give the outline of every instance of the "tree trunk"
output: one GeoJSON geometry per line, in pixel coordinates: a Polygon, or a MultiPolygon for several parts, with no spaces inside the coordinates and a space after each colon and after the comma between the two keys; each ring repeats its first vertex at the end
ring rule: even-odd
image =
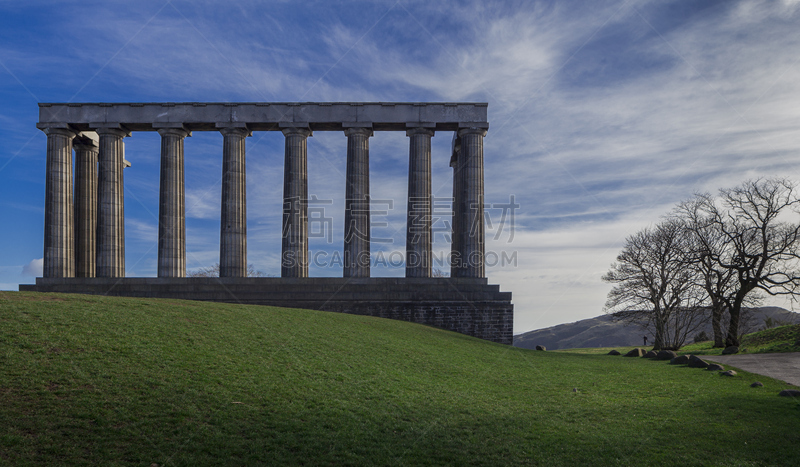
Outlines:
{"type": "Polygon", "coordinates": [[[725,346],[740,346],[739,337],[739,331],[741,307],[741,300],[737,299],[734,303],[732,307],[729,308],[729,315],[730,317],[728,330],[725,343],[725,346]]]}
{"type": "Polygon", "coordinates": [[[665,328],[662,317],[660,312],[656,310],[655,313],[655,330],[654,343],[653,350],[660,350],[664,348],[665,344],[665,337],[664,332],[665,328]]]}
{"type": "Polygon", "coordinates": [[[725,336],[722,329],[722,317],[724,310],[724,306],[719,304],[715,304],[712,308],[712,321],[713,337],[714,343],[713,347],[717,348],[725,346],[725,336]]]}

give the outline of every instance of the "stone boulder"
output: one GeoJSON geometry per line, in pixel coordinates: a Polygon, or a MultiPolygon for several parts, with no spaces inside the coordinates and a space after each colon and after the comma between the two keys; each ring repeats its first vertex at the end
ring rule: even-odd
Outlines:
{"type": "Polygon", "coordinates": [[[536,345],[535,349],[538,351],[546,351],[546,347],[542,345],[536,345]]]}
{"type": "Polygon", "coordinates": [[[643,358],[656,358],[657,354],[655,351],[651,350],[644,355],[643,358]]]}
{"type": "Polygon", "coordinates": [[[737,372],[733,370],[730,370],[720,373],[721,376],[727,376],[732,377],[737,375],[737,372]]]}
{"type": "Polygon", "coordinates": [[[669,350],[662,350],[657,353],[656,359],[659,360],[670,360],[673,358],[677,357],[677,356],[676,352],[669,350]]]}
{"type": "Polygon", "coordinates": [[[751,387],[763,387],[763,383],[756,381],[749,386],[751,387]]]}
{"type": "Polygon", "coordinates": [[[800,397],[800,390],[790,389],[784,389],[786,390],[782,390],[779,394],[779,396],[788,397],[800,397]]]}
{"type": "Polygon", "coordinates": [[[616,350],[612,350],[606,355],[609,355],[618,356],[622,354],[616,350]]]}
{"type": "Polygon", "coordinates": [[[631,350],[624,355],[626,357],[641,357],[646,354],[646,350],[641,348],[637,348],[631,350]]]}
{"type": "Polygon", "coordinates": [[[722,365],[714,363],[712,363],[707,366],[706,370],[711,371],[724,371],[724,367],[722,365]]]}
{"type": "Polygon", "coordinates": [[[693,355],[689,357],[688,366],[692,368],[707,368],[709,364],[705,361],[696,356],[693,355]]]}
{"type": "Polygon", "coordinates": [[[687,355],[682,355],[671,359],[669,364],[687,364],[689,361],[689,356],[687,355]]]}
{"type": "Polygon", "coordinates": [[[730,347],[726,347],[722,352],[722,355],[728,355],[735,354],[739,352],[739,347],[737,346],[728,346],[730,347]]]}

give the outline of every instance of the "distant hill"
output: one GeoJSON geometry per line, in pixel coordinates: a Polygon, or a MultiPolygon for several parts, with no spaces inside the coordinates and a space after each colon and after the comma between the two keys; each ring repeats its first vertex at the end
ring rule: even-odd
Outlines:
{"type": "MultiPolygon", "coordinates": [[[[648,344],[653,343],[653,336],[638,326],[625,325],[619,322],[614,322],[610,315],[602,315],[597,317],[527,332],[513,337],[513,345],[517,347],[532,349],[537,345],[543,345],[549,350],[572,348],[625,346],[643,345],[643,335],[648,335],[648,344]]],[[[789,323],[800,323],[800,313],[795,313],[779,307],[762,307],[753,310],[745,332],[750,332],[762,329],[767,318],[789,323]]],[[[710,322],[706,330],[707,335],[712,336],[710,322]]],[[[693,342],[691,336],[686,343],[693,342]]]]}

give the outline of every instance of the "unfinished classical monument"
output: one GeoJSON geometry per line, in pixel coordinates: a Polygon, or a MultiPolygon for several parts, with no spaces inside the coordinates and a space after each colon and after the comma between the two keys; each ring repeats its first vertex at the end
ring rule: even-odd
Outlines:
{"type": "Polygon", "coordinates": [[[20,290],[202,300],[295,307],[377,316],[421,323],[501,343],[512,344],[513,312],[510,292],[501,292],[485,278],[483,140],[488,128],[486,103],[56,103],[40,105],[39,127],[47,136],[47,154],[43,276],[33,285],[20,285],[20,290]],[[408,208],[405,278],[370,278],[369,138],[382,131],[404,131],[409,139],[408,208]],[[285,137],[284,194],[281,278],[247,278],[245,141],[255,131],[281,131],[285,137]],[[343,262],[343,278],[309,278],[308,230],[307,138],[315,131],[340,131],[347,138],[343,262]],[[222,186],[219,278],[187,278],[184,185],[184,139],[194,131],[219,131],[223,136],[222,186]],[[161,136],[161,151],[158,241],[158,277],[125,278],[124,202],[123,197],[124,139],[139,131],[157,131],[161,136]],[[450,164],[453,168],[453,203],[451,277],[432,277],[431,136],[444,131],[455,132],[450,164]]]}

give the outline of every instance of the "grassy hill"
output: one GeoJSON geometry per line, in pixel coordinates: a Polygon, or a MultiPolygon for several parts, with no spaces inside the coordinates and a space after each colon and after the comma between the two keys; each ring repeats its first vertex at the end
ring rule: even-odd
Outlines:
{"type": "MultiPolygon", "coordinates": [[[[796,324],[777,327],[756,332],[743,336],[741,340],[740,353],[769,353],[800,352],[800,324],[796,324]]],[[[705,342],[693,343],[682,348],[680,353],[691,353],[699,355],[720,355],[723,349],[719,348],[713,348],[713,341],[707,341],[705,342]]]]}
{"type": "MultiPolygon", "coordinates": [[[[768,353],[800,352],[800,324],[782,326],[755,332],[742,336],[739,354],[768,353]]],[[[684,345],[676,354],[683,355],[721,355],[725,348],[713,348],[713,341],[705,341],[684,345]]],[[[630,350],[641,346],[617,346],[615,347],[592,347],[561,349],[556,351],[585,354],[604,355],[612,350],[616,350],[624,354],[630,350]]],[[[647,346],[648,351],[653,346],[647,346]]]]}
{"type": "Polygon", "coordinates": [[[0,292],[0,465],[297,465],[749,465],[800,465],[800,403],[776,395],[787,384],[742,372],[734,378],[649,360],[517,349],[411,323],[324,312],[195,302],[0,292]],[[765,383],[763,388],[748,387],[756,379],[765,383]]]}

